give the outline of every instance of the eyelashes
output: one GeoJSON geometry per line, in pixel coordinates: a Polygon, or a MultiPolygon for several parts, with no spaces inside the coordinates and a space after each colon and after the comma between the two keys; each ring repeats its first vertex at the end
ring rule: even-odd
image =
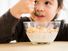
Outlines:
{"type": "Polygon", "coordinates": [[[45,3],[46,5],[50,3],[48,2],[47,0],[45,3]]]}
{"type": "Polygon", "coordinates": [[[46,0],[45,5],[51,5],[53,4],[49,1],[47,1],[46,0]]]}
{"type": "Polygon", "coordinates": [[[38,1],[33,1],[36,3],[38,1]]]}
{"type": "Polygon", "coordinates": [[[34,2],[35,2],[35,4],[40,2],[35,0],[34,2]]]}
{"type": "MultiPolygon", "coordinates": [[[[50,4],[50,1],[45,1],[44,4],[46,5],[50,4]]],[[[33,1],[36,3],[34,4],[39,4],[39,1],[35,1],[37,0],[33,1]]],[[[43,3],[43,2],[42,1],[42,3],[43,3]]]]}

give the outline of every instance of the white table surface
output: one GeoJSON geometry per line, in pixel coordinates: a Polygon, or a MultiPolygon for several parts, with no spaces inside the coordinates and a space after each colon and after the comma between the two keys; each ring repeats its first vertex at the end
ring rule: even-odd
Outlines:
{"type": "Polygon", "coordinates": [[[29,42],[19,42],[21,43],[8,44],[0,44],[0,51],[68,51],[68,42],[55,42],[48,44],[36,44],[34,45],[29,42]]]}

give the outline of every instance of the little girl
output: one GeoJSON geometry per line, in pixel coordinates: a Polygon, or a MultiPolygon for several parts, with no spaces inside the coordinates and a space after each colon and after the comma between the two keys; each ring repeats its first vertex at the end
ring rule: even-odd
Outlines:
{"type": "MultiPolygon", "coordinates": [[[[26,33],[23,23],[24,22],[31,21],[38,22],[42,23],[40,22],[44,23],[42,22],[47,22],[54,21],[57,17],[58,16],[60,11],[63,7],[63,0],[36,0],[33,2],[35,2],[34,6],[34,10],[31,15],[32,16],[28,18],[28,17],[21,18],[19,22],[16,24],[15,31],[15,36],[16,38],[15,39],[19,42],[29,42],[30,41],[26,34],[26,33]]],[[[61,21],[61,23],[59,31],[57,36],[55,40],[56,41],[68,41],[68,25],[63,22],[65,21],[61,21]]]]}

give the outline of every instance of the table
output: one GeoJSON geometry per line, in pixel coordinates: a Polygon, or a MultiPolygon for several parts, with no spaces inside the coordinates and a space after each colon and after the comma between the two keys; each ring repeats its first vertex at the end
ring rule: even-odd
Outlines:
{"type": "Polygon", "coordinates": [[[24,42],[14,43],[12,44],[13,43],[5,44],[0,44],[0,51],[68,51],[68,42],[63,42],[59,41],[61,42],[57,41],[59,42],[55,42],[48,44],[33,44],[29,42],[24,42]]]}

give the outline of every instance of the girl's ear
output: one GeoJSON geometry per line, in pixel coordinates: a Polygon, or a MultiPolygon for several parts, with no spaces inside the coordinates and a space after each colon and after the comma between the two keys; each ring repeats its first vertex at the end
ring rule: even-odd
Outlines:
{"type": "Polygon", "coordinates": [[[62,9],[58,9],[57,14],[57,16],[60,15],[62,9]]]}
{"type": "Polygon", "coordinates": [[[60,14],[63,9],[63,5],[57,9],[57,15],[61,15],[60,14]]]}

